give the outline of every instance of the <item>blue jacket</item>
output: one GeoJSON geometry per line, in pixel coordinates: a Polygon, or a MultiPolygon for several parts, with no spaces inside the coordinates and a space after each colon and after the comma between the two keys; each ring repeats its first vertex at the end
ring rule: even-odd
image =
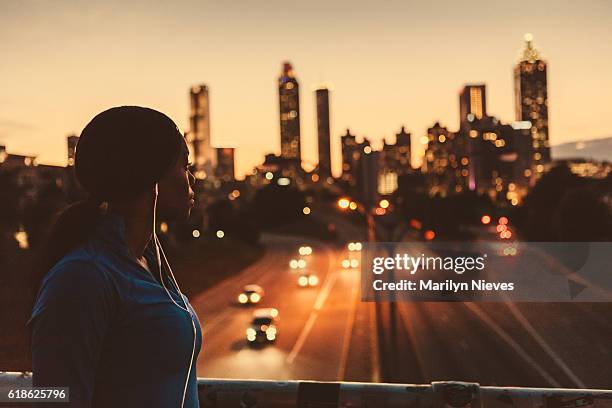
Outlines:
{"type": "MultiPolygon", "coordinates": [[[[109,212],[102,219],[91,238],[84,244],[66,254],[44,277],[28,324],[32,327],[33,386],[69,386],[70,407],[143,407],[176,408],[180,406],[194,342],[192,319],[196,329],[196,343],[184,407],[195,408],[199,406],[197,389],[196,362],[202,343],[200,323],[188,300],[184,297],[193,316],[177,307],[169,298],[161,284],[131,256],[125,238],[125,224],[122,216],[109,212]]],[[[153,275],[159,276],[154,246],[151,239],[144,253],[153,275]]],[[[178,304],[184,306],[170,279],[164,275],[166,286],[178,304]]]]}

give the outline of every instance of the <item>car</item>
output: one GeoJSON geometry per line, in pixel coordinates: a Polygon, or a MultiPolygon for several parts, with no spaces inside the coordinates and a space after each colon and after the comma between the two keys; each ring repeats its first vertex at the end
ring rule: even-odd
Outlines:
{"type": "Polygon", "coordinates": [[[318,277],[316,274],[310,273],[304,273],[299,276],[298,281],[298,285],[301,287],[313,287],[318,285],[319,281],[318,277]]]}
{"type": "Polygon", "coordinates": [[[264,293],[263,289],[257,285],[251,284],[244,287],[242,292],[238,295],[237,299],[238,303],[243,305],[252,304],[256,304],[260,302],[263,297],[264,293]]]}
{"type": "Polygon", "coordinates": [[[313,249],[312,251],[312,247],[308,246],[301,246],[298,251],[299,255],[302,256],[307,256],[312,255],[313,249]]]}
{"type": "Polygon", "coordinates": [[[278,335],[278,331],[277,324],[279,319],[278,310],[274,308],[262,308],[254,311],[252,317],[251,325],[246,330],[246,336],[248,344],[274,343],[278,335]]]}
{"type": "Polygon", "coordinates": [[[347,244],[348,251],[353,252],[358,252],[362,250],[362,244],[359,242],[351,242],[347,244]]]}

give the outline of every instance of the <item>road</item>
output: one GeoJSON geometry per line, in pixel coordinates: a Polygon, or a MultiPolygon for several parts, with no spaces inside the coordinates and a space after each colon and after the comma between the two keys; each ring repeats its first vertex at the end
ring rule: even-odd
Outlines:
{"type": "MultiPolygon", "coordinates": [[[[341,261],[337,250],[317,242],[268,235],[263,237],[268,249],[263,258],[240,274],[201,294],[190,300],[203,324],[203,349],[198,362],[198,375],[207,377],[230,378],[339,380],[344,378],[344,372],[349,356],[349,346],[353,346],[353,353],[367,355],[372,349],[366,336],[358,338],[367,340],[361,344],[351,344],[358,297],[359,273],[357,269],[347,270],[337,267],[341,261]],[[245,284],[258,283],[265,291],[265,296],[258,307],[274,307],[278,309],[280,318],[278,339],[275,344],[260,348],[252,348],[246,344],[245,332],[254,308],[235,305],[234,300],[245,284]],[[320,284],[315,288],[300,288],[297,284],[297,274],[289,269],[289,261],[297,256],[298,247],[307,244],[312,245],[314,252],[308,260],[307,268],[318,273],[320,284]]],[[[361,369],[365,377],[372,371],[370,364],[360,362],[358,366],[351,363],[351,370],[361,369]]]]}
{"type": "Polygon", "coordinates": [[[265,235],[266,255],[258,262],[241,273],[190,299],[203,325],[203,347],[198,362],[198,376],[213,378],[296,379],[426,383],[437,380],[473,381],[486,385],[612,388],[612,305],[605,303],[594,304],[482,303],[368,303],[359,301],[359,269],[342,270],[340,262],[349,256],[348,251],[311,240],[265,235]],[[253,308],[235,306],[234,301],[244,284],[259,283],[266,292],[260,307],[276,307],[280,314],[279,335],[276,344],[251,349],[246,343],[245,334],[253,308]],[[319,274],[320,286],[304,289],[297,286],[297,277],[288,266],[300,246],[310,244],[315,251],[308,261],[308,267],[319,274]]]}

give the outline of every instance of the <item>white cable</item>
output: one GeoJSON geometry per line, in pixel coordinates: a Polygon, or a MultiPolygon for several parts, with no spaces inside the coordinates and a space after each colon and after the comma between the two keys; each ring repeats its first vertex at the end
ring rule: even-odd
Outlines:
{"type": "Polygon", "coordinates": [[[156,251],[156,257],[159,273],[161,283],[169,298],[175,305],[189,314],[193,332],[193,346],[187,373],[180,407],[183,408],[184,404],[192,366],[195,353],[196,341],[197,334],[192,313],[188,306],[184,296],[174,276],[171,268],[156,233],[156,215],[158,192],[158,182],[155,185],[155,196],[153,210],[153,238],[156,251]],[[171,295],[164,282],[162,274],[162,266],[160,254],[160,248],[164,260],[170,273],[173,283],[177,290],[179,295],[183,301],[184,307],[178,304],[171,295]]]}

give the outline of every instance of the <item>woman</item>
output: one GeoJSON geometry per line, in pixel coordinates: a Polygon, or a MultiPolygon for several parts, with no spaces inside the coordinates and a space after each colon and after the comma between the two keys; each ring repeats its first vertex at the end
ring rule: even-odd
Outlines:
{"type": "Polygon", "coordinates": [[[164,114],[148,108],[125,106],[110,109],[98,114],[83,130],[76,149],[75,174],[82,187],[90,194],[90,198],[68,207],[60,216],[51,231],[44,262],[49,269],[43,280],[28,324],[32,329],[33,386],[69,386],[70,407],[198,407],[196,361],[201,345],[200,324],[186,297],[180,292],[162,252],[158,255],[154,225],[156,215],[165,219],[186,220],[194,204],[193,177],[189,170],[188,151],[185,141],[174,122],[164,114]]]}

